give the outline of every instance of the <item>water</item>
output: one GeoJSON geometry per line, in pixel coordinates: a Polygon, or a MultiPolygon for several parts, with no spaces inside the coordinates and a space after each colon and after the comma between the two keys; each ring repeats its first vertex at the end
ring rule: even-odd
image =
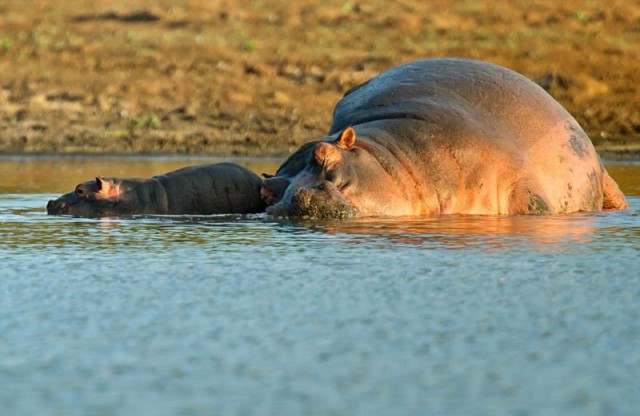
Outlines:
{"type": "MultiPolygon", "coordinates": [[[[631,209],[622,212],[550,217],[460,217],[358,221],[320,224],[277,221],[262,216],[174,217],[98,220],[45,216],[45,202],[95,174],[145,176],[202,161],[161,159],[103,160],[61,159],[7,159],[0,162],[0,403],[3,415],[186,415],[637,415],[640,408],[640,267],[640,164],[609,165],[609,170],[630,196],[631,209]]],[[[251,169],[273,173],[275,161],[244,161],[251,169]]]]}

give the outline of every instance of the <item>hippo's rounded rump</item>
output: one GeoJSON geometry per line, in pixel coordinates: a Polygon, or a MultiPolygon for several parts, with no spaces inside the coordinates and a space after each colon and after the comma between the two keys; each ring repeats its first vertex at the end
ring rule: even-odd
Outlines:
{"type": "Polygon", "coordinates": [[[321,141],[305,144],[282,165],[274,178],[263,183],[263,194],[268,194],[272,212],[300,212],[293,205],[301,188],[318,187],[321,183],[339,178],[341,182],[321,189],[336,189],[341,193],[340,204],[348,203],[358,215],[517,214],[565,213],[625,207],[626,203],[617,186],[603,168],[590,140],[572,116],[544,90],[527,78],[506,68],[484,62],[462,59],[442,58],[416,61],[390,69],[346,93],[335,108],[329,136],[321,141]],[[277,195],[269,192],[271,182],[281,184],[291,184],[277,195]]]}

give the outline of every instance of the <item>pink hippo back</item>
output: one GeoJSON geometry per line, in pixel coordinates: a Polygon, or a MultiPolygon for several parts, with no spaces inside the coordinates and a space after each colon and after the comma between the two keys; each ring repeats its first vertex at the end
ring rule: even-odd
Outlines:
{"type": "Polygon", "coordinates": [[[360,216],[383,215],[496,214],[546,214],[621,208],[627,206],[624,196],[602,166],[589,138],[569,113],[540,87],[522,75],[496,65],[471,60],[443,58],[416,61],[389,70],[348,92],[336,106],[329,136],[323,140],[304,145],[281,166],[275,177],[264,181],[262,192],[272,206],[267,210],[275,215],[312,216],[326,209],[316,206],[309,214],[310,204],[327,205],[325,217],[331,217],[335,211],[360,216]]]}

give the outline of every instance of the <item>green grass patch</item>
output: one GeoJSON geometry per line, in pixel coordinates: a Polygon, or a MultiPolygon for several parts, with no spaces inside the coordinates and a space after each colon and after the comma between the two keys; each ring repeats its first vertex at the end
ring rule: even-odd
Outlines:
{"type": "Polygon", "coordinates": [[[160,118],[156,115],[152,115],[150,116],[146,116],[136,117],[131,119],[131,125],[134,127],[157,128],[161,127],[161,122],[160,118]]]}
{"type": "Polygon", "coordinates": [[[0,39],[0,50],[4,51],[5,52],[11,49],[13,43],[10,37],[5,35],[1,38],[0,39]]]}
{"type": "Polygon", "coordinates": [[[254,51],[257,49],[257,45],[255,41],[251,40],[246,40],[242,42],[242,49],[245,51],[250,51],[248,52],[254,51]]]}

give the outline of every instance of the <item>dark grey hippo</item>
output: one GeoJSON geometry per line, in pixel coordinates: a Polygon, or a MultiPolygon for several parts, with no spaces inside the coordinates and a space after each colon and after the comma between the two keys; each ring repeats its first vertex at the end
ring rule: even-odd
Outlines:
{"type": "Polygon", "coordinates": [[[265,210],[265,204],[260,197],[261,178],[245,168],[231,163],[220,163],[186,167],[164,174],[145,179],[137,178],[115,178],[99,177],[77,185],[74,191],[48,202],[46,211],[51,215],[60,215],[65,214],[84,217],[98,217],[143,214],[167,214],[174,215],[187,214],[202,215],[232,213],[242,214],[261,212],[265,210]]]}

